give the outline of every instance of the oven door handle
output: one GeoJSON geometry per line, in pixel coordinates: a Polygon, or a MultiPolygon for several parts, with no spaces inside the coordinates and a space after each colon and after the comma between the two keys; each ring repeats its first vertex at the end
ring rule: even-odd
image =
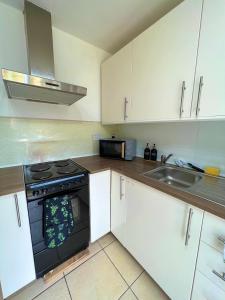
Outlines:
{"type": "MultiPolygon", "coordinates": [[[[57,194],[49,195],[43,198],[36,204],[41,205],[42,205],[45,200],[51,198],[60,197],[62,194],[59,195],[56,193],[57,194]]],[[[73,194],[80,191],[81,189],[82,191],[82,188],[78,188],[69,192],[65,191],[66,192],[62,195],[68,195],[73,194]]]]}

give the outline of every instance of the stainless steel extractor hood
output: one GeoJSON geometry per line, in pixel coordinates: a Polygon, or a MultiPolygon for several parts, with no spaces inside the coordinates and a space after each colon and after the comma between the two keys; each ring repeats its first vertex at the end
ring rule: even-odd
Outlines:
{"type": "Polygon", "coordinates": [[[50,13],[37,6],[30,2],[25,1],[24,13],[25,21],[25,27],[27,42],[28,62],[29,74],[20,73],[12,70],[2,69],[2,75],[9,98],[25,100],[37,102],[66,105],[70,105],[87,95],[87,89],[83,87],[61,82],[55,80],[54,73],[54,65],[53,46],[51,20],[51,16],[50,13]]]}

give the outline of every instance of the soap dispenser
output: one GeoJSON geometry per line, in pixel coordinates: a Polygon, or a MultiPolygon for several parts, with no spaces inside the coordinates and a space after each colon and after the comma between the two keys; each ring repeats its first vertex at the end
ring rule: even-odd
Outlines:
{"type": "Polygon", "coordinates": [[[144,151],[144,159],[146,160],[150,160],[150,156],[151,150],[150,149],[149,144],[148,142],[144,151]]]}
{"type": "Polygon", "coordinates": [[[150,155],[151,159],[151,160],[156,161],[157,159],[157,151],[156,146],[154,143],[153,148],[151,151],[151,157],[150,155]]]}

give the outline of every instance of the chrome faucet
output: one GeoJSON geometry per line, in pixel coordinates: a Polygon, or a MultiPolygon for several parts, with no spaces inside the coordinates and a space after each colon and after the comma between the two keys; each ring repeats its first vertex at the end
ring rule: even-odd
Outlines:
{"type": "Polygon", "coordinates": [[[161,164],[166,164],[166,163],[171,156],[173,156],[173,154],[169,154],[168,156],[164,155],[161,155],[161,164]]]}

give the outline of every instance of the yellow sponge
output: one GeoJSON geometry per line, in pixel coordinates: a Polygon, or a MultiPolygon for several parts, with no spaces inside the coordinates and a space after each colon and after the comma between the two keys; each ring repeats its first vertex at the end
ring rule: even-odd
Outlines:
{"type": "Polygon", "coordinates": [[[206,174],[215,176],[219,176],[220,174],[220,170],[221,172],[220,168],[216,167],[209,166],[205,167],[205,169],[204,169],[206,174]]]}

